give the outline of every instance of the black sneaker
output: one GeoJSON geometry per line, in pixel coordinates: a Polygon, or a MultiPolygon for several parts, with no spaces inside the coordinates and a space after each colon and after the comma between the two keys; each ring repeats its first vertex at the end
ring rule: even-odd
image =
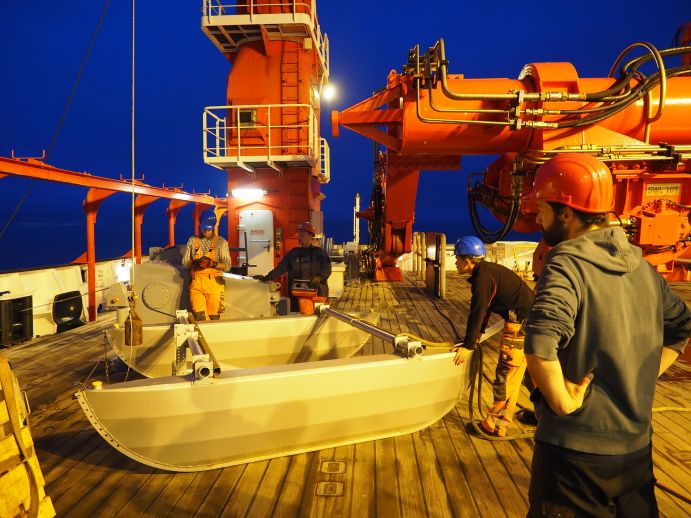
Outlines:
{"type": "Polygon", "coordinates": [[[530,426],[537,426],[538,422],[534,411],[529,409],[521,409],[514,414],[514,418],[522,424],[530,426]]]}

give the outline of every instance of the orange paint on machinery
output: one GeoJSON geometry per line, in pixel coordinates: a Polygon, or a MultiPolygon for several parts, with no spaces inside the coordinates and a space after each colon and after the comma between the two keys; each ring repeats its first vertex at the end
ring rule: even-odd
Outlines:
{"type": "MultiPolygon", "coordinates": [[[[590,132],[597,133],[602,128],[619,134],[608,139],[613,144],[630,142],[626,137],[644,141],[649,109],[656,113],[659,107],[659,88],[652,89],[648,98],[639,100],[620,112],[588,128],[550,128],[560,119],[560,114],[540,114],[553,109],[561,111],[595,107],[596,103],[538,100],[531,102],[518,102],[523,94],[557,97],[561,94],[582,95],[602,91],[612,86],[615,80],[610,78],[579,78],[570,63],[544,63],[527,65],[522,72],[522,80],[500,79],[465,79],[461,76],[448,76],[448,88],[457,94],[467,96],[512,96],[516,101],[480,99],[458,100],[446,97],[439,82],[433,90],[420,90],[419,101],[412,85],[413,78],[391,72],[387,89],[391,98],[400,99],[402,107],[379,109],[383,104],[367,106],[367,110],[360,109],[362,103],[337,114],[336,123],[363,134],[376,125],[388,124],[393,139],[380,141],[404,156],[421,155],[478,155],[504,153],[532,149],[550,150],[566,145],[580,145],[590,132]]],[[[689,142],[688,115],[691,111],[691,77],[675,77],[668,80],[664,107],[660,119],[650,125],[649,141],[682,144],[689,142]]]]}
{"type": "MultiPolygon", "coordinates": [[[[632,241],[642,247],[646,256],[661,272],[672,273],[675,259],[688,253],[691,239],[688,212],[691,199],[691,127],[688,122],[691,111],[691,49],[681,46],[691,40],[691,24],[685,24],[677,34],[678,48],[659,50],[647,43],[631,44],[616,60],[609,78],[581,78],[571,63],[535,63],[524,66],[517,79],[499,78],[468,79],[458,74],[449,74],[443,39],[422,53],[418,45],[409,51],[409,60],[400,73],[393,71],[389,74],[386,89],[342,112],[332,114],[333,134],[338,135],[338,125],[351,129],[387,147],[380,184],[390,186],[392,177],[407,187],[392,200],[400,213],[400,204],[414,204],[418,172],[443,157],[460,161],[461,155],[502,155],[485,170],[481,181],[469,186],[471,218],[477,234],[489,243],[500,239],[512,229],[524,232],[539,230],[530,207],[521,205],[521,195],[530,191],[535,170],[551,157],[564,152],[588,153],[608,163],[615,181],[615,214],[632,241]],[[490,230],[479,220],[476,205],[485,205],[501,224],[498,230],[490,230]],[[682,66],[667,66],[666,59],[681,56],[682,66]],[[643,48],[643,56],[626,57],[635,48],[643,48]],[[654,64],[654,72],[642,72],[646,63],[654,64]],[[406,173],[406,161],[419,165],[406,173]],[[407,183],[400,178],[410,174],[407,183]]],[[[381,221],[380,255],[394,257],[410,250],[407,232],[397,234],[395,227],[412,227],[412,214],[406,222],[394,217],[388,206],[393,197],[383,193],[382,214],[371,219],[381,221]]],[[[446,169],[456,168],[448,162],[446,169]]]]}

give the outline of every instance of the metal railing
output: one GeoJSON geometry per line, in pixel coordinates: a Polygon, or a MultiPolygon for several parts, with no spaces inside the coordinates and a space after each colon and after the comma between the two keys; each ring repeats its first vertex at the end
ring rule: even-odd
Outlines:
{"type": "Polygon", "coordinates": [[[204,0],[203,7],[203,15],[208,17],[218,16],[248,15],[252,17],[256,15],[271,14],[305,14],[309,15],[314,24],[316,20],[315,0],[285,0],[281,1],[261,0],[247,0],[243,2],[226,2],[219,0],[204,0]]]}
{"type": "Polygon", "coordinates": [[[325,138],[321,137],[320,171],[319,177],[321,183],[329,183],[330,179],[330,148],[328,143],[325,138]]]}
{"type": "Polygon", "coordinates": [[[311,166],[322,166],[324,152],[320,140],[318,122],[314,108],[308,104],[269,104],[265,105],[249,105],[215,106],[205,108],[203,116],[203,153],[205,162],[214,165],[240,164],[266,162],[308,161],[311,166]]]}
{"type": "Polygon", "coordinates": [[[228,3],[221,0],[204,0],[202,11],[204,17],[209,18],[220,16],[248,16],[251,23],[261,23],[261,19],[255,19],[256,16],[273,15],[278,15],[282,14],[290,16],[295,23],[300,23],[296,16],[301,15],[308,15],[310,22],[310,31],[315,41],[325,73],[324,76],[328,78],[329,72],[329,43],[328,36],[322,32],[316,14],[315,0],[293,0],[275,1],[265,0],[261,1],[251,0],[244,2],[228,3]]]}

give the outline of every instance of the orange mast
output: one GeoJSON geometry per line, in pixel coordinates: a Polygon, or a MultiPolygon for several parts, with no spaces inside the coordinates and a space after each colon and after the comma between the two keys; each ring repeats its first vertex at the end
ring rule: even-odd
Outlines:
{"type": "MultiPolygon", "coordinates": [[[[266,1],[259,4],[246,0],[228,8],[206,0],[201,28],[233,65],[228,77],[226,106],[206,107],[204,115],[204,159],[206,163],[226,171],[228,190],[228,235],[231,248],[242,246],[245,238],[240,228],[242,215],[257,210],[270,210],[273,230],[271,236],[261,235],[263,245],[273,256],[272,268],[286,252],[297,245],[297,224],[309,220],[323,232],[320,185],[329,181],[328,144],[320,137],[319,118],[320,109],[319,94],[328,77],[328,40],[319,27],[314,0],[291,2],[266,1]],[[238,191],[252,189],[253,199],[243,199],[238,191]]],[[[245,260],[250,263],[252,242],[248,239],[248,256],[245,260]]],[[[249,273],[266,273],[251,266],[249,273]]]]}

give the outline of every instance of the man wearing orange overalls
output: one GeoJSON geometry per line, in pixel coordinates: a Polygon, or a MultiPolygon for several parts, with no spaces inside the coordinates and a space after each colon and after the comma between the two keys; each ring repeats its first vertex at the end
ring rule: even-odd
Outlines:
{"type": "Polygon", "coordinates": [[[191,269],[190,304],[195,320],[218,320],[222,311],[222,305],[224,290],[223,272],[229,268],[230,262],[229,250],[227,241],[216,234],[215,230],[217,218],[213,209],[208,209],[200,214],[200,236],[193,236],[188,240],[183,260],[183,266],[191,269]]]}

